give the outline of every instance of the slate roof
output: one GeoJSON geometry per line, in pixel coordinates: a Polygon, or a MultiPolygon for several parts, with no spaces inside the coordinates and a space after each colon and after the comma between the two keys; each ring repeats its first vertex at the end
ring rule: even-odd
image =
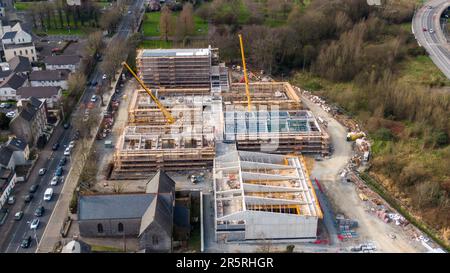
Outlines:
{"type": "Polygon", "coordinates": [[[58,81],[67,80],[70,72],[71,71],[66,69],[62,69],[60,70],[51,70],[33,71],[31,72],[29,77],[30,81],[58,81]]]}
{"type": "Polygon", "coordinates": [[[5,79],[14,72],[11,70],[6,70],[4,71],[0,71],[0,78],[5,78],[5,79]]]}
{"type": "Polygon", "coordinates": [[[0,84],[0,88],[5,87],[9,87],[16,90],[23,85],[26,80],[26,78],[21,76],[14,73],[12,73],[0,84]]]}
{"type": "Polygon", "coordinates": [[[130,219],[141,218],[145,211],[156,196],[152,194],[115,194],[113,195],[102,195],[80,196],[79,201],[79,212],[78,216],[80,220],[109,219],[130,219]]]}
{"type": "Polygon", "coordinates": [[[47,56],[44,61],[46,65],[74,65],[80,62],[80,57],[76,55],[57,55],[53,56],[47,56]]]}
{"type": "Polygon", "coordinates": [[[169,193],[174,191],[175,186],[175,182],[163,171],[158,171],[149,181],[146,185],[146,193],[169,193]]]}
{"type": "Polygon", "coordinates": [[[176,205],[174,209],[174,224],[179,227],[190,228],[190,213],[189,208],[185,205],[176,205]]]}
{"type": "Polygon", "coordinates": [[[27,146],[27,142],[18,138],[14,137],[12,138],[11,138],[7,145],[7,146],[13,150],[20,151],[18,150],[23,151],[25,150],[27,146]]]}
{"type": "Polygon", "coordinates": [[[11,31],[9,32],[4,33],[3,37],[1,38],[4,39],[14,39],[15,35],[16,37],[17,31],[11,31]]]}
{"type": "Polygon", "coordinates": [[[15,118],[18,117],[20,117],[28,121],[31,121],[34,117],[38,111],[41,106],[44,102],[43,102],[36,98],[32,97],[31,97],[27,99],[30,103],[32,105],[29,105],[23,108],[20,112],[13,120],[17,119],[15,118]]]}
{"type": "Polygon", "coordinates": [[[13,150],[10,150],[12,149],[6,146],[4,146],[0,148],[0,164],[7,166],[9,163],[13,153],[13,150]]]}
{"type": "Polygon", "coordinates": [[[15,72],[29,72],[32,70],[31,65],[31,64],[28,58],[23,56],[16,56],[9,61],[10,69],[15,72]]]}
{"type": "Polygon", "coordinates": [[[38,87],[21,87],[17,89],[16,94],[16,95],[20,95],[23,98],[33,97],[38,98],[49,98],[59,93],[60,87],[48,86],[40,86],[38,87]]]}

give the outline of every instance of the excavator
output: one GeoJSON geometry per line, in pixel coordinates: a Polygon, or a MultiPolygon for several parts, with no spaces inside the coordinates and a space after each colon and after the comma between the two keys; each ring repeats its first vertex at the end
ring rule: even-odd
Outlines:
{"type": "Polygon", "coordinates": [[[157,98],[152,92],[136,74],[126,62],[122,62],[122,64],[132,75],[152,99],[165,117],[167,124],[173,124],[175,121],[174,117],[171,114],[157,98]]]}

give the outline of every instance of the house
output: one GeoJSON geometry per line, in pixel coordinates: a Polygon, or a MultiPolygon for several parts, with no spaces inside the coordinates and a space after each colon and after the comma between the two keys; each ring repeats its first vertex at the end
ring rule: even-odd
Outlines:
{"type": "Polygon", "coordinates": [[[7,77],[8,79],[8,75],[9,76],[14,72],[10,70],[1,70],[0,73],[0,84],[6,80],[7,77]]]}
{"type": "Polygon", "coordinates": [[[5,80],[0,83],[0,100],[15,100],[16,98],[16,93],[17,89],[23,86],[27,86],[28,85],[28,81],[26,77],[13,73],[12,73],[4,79],[5,80]]]}
{"type": "Polygon", "coordinates": [[[23,140],[22,140],[15,137],[8,140],[6,144],[0,147],[0,167],[15,170],[15,167],[21,165],[25,165],[29,158],[30,151],[27,143],[23,140]]]}
{"type": "Polygon", "coordinates": [[[36,71],[32,71],[29,76],[30,84],[32,87],[45,86],[58,86],[62,88],[63,89],[67,89],[68,87],[68,79],[70,71],[65,69],[63,70],[48,70],[36,71]]]}
{"type": "Polygon", "coordinates": [[[37,61],[36,49],[32,39],[31,35],[26,32],[21,28],[20,23],[18,23],[12,27],[10,31],[4,33],[2,37],[2,41],[4,54],[6,61],[9,61],[16,56],[23,56],[28,58],[30,62],[37,61]]]}
{"type": "Polygon", "coordinates": [[[36,87],[20,87],[16,92],[16,100],[18,100],[30,97],[34,97],[38,99],[45,99],[48,109],[56,108],[59,104],[62,95],[62,91],[61,87],[57,86],[40,86],[36,87]]]}
{"type": "Polygon", "coordinates": [[[10,71],[13,71],[18,74],[24,75],[28,75],[31,71],[32,69],[31,64],[28,58],[23,56],[15,56],[15,57],[11,59],[8,63],[9,63],[9,67],[10,71]]]}
{"type": "Polygon", "coordinates": [[[3,37],[4,33],[11,31],[11,27],[7,20],[1,19],[0,20],[0,37],[3,37]]]}
{"type": "Polygon", "coordinates": [[[4,206],[7,201],[9,196],[17,181],[16,178],[16,174],[13,170],[1,167],[0,168],[0,209],[4,206]]]}
{"type": "Polygon", "coordinates": [[[159,171],[147,184],[145,193],[102,195],[94,195],[80,196],[78,204],[78,219],[80,234],[83,237],[134,237],[138,239],[140,249],[146,252],[172,252],[172,239],[174,215],[175,187],[175,182],[168,176],[163,171],[159,171]]]}
{"type": "Polygon", "coordinates": [[[54,56],[47,56],[44,61],[47,70],[54,70],[67,69],[71,71],[71,72],[75,72],[78,68],[80,63],[81,57],[76,55],[56,55],[54,56]]]}
{"type": "Polygon", "coordinates": [[[46,143],[46,138],[44,133],[47,123],[47,109],[46,105],[45,100],[42,101],[33,97],[26,99],[21,99],[17,104],[18,109],[19,113],[11,120],[10,125],[10,129],[18,138],[22,139],[27,142],[29,146],[33,146],[39,143],[46,143]]]}

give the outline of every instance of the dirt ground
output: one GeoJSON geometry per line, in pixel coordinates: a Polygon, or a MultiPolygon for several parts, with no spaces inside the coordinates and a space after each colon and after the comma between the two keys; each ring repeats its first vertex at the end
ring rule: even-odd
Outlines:
{"type": "Polygon", "coordinates": [[[425,248],[406,234],[402,228],[385,223],[379,219],[374,214],[370,214],[363,201],[358,196],[354,184],[350,183],[342,182],[338,175],[346,165],[352,156],[352,150],[351,143],[346,141],[346,128],[339,123],[329,114],[320,107],[303,97],[302,100],[306,106],[310,108],[316,116],[320,116],[328,121],[328,130],[335,150],[331,158],[320,161],[315,163],[311,176],[317,177],[334,207],[337,213],[343,213],[348,217],[358,221],[359,226],[356,230],[359,235],[359,239],[344,243],[344,246],[356,245],[365,242],[372,241],[377,247],[377,252],[424,252],[425,248]],[[397,239],[391,239],[388,234],[395,234],[397,239]]]}

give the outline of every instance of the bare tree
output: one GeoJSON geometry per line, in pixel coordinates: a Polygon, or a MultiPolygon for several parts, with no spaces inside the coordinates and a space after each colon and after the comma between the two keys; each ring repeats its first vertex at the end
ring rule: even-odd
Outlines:
{"type": "Polygon", "coordinates": [[[193,15],[193,7],[191,3],[188,2],[183,5],[183,9],[180,14],[177,20],[176,29],[176,36],[178,40],[182,40],[183,39],[187,36],[193,34],[195,30],[195,25],[193,15]]]}
{"type": "Polygon", "coordinates": [[[164,6],[161,10],[160,22],[159,27],[160,25],[160,30],[161,38],[162,38],[166,41],[168,41],[168,38],[171,33],[172,33],[173,29],[172,13],[168,6],[164,6]]]}
{"type": "Polygon", "coordinates": [[[88,35],[87,40],[86,46],[84,52],[86,56],[95,56],[95,54],[99,52],[103,47],[104,45],[103,36],[101,32],[102,31],[97,31],[88,35]]]}

